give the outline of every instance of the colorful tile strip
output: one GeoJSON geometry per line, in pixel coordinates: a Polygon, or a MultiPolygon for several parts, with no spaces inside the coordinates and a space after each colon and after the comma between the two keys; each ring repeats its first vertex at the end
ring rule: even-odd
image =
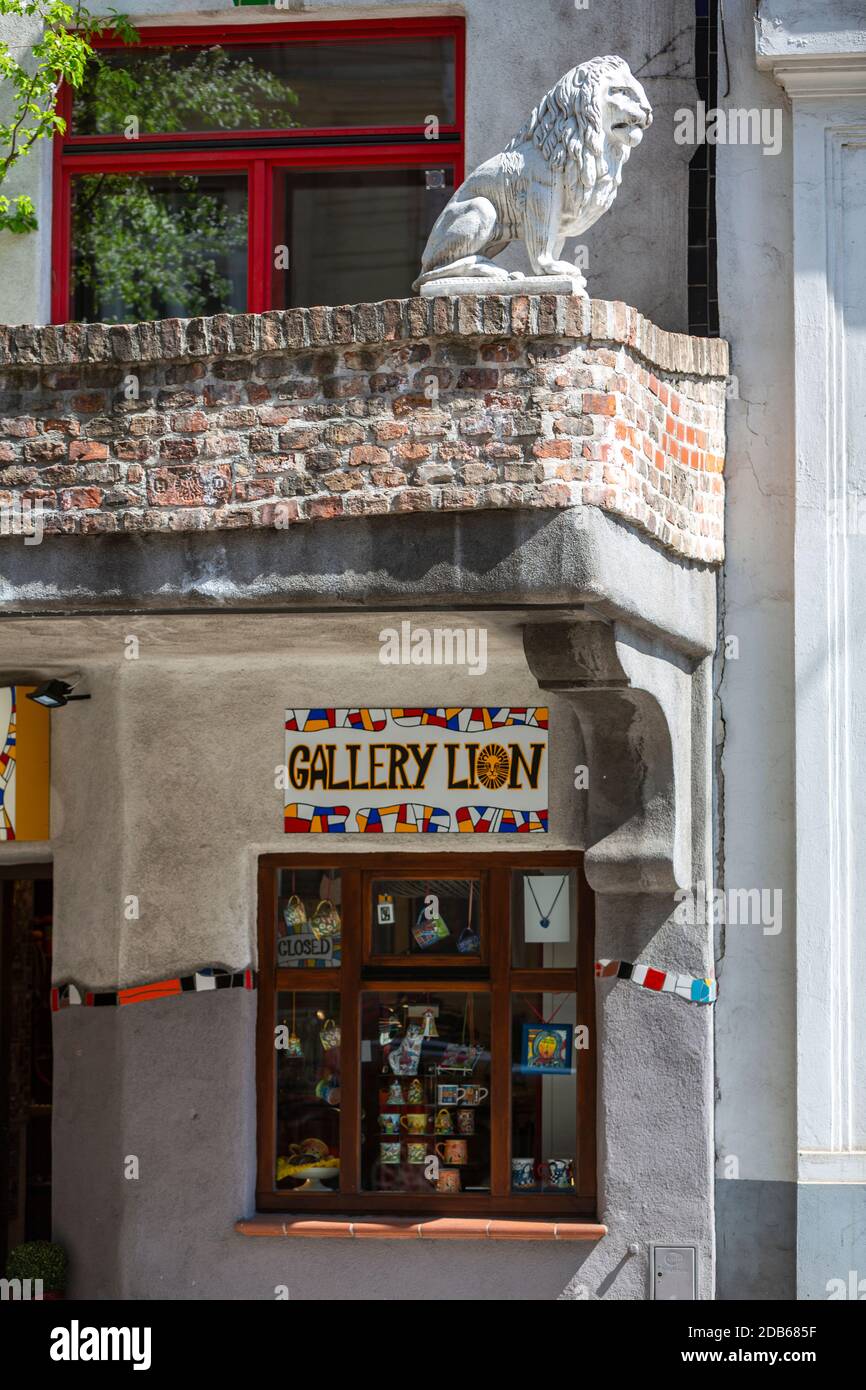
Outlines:
{"type": "Polygon", "coordinates": [[[235,973],[218,968],[206,968],[188,976],[174,978],[114,991],[83,992],[73,983],[51,988],[51,1007],[54,1012],[73,1006],[101,1007],[106,1006],[120,1006],[180,995],[184,993],[233,988],[255,989],[256,985],[255,972],[250,968],[235,973]]]}
{"type": "Polygon", "coordinates": [[[699,978],[668,972],[640,963],[634,964],[619,960],[598,960],[595,966],[596,978],[615,978],[628,980],[644,988],[658,992],[673,993],[693,1003],[710,1004],[716,1002],[718,994],[718,981],[713,978],[699,978]]]}
{"type": "MultiPolygon", "coordinates": [[[[451,813],[446,810],[417,803],[404,803],[383,807],[364,807],[358,810],[352,823],[350,808],[343,806],[321,807],[305,803],[291,803],[285,807],[284,828],[286,833],[345,833],[351,828],[367,834],[396,833],[431,833],[448,832],[452,827],[451,813]]],[[[479,834],[544,833],[548,831],[548,811],[542,810],[537,812],[480,806],[458,807],[454,815],[454,823],[458,832],[479,834]]]]}
{"type": "MultiPolygon", "coordinates": [[[[458,732],[478,732],[520,726],[547,729],[549,725],[549,712],[547,707],[415,707],[390,710],[394,723],[403,727],[435,727],[458,732]]],[[[348,709],[315,708],[288,710],[286,718],[286,731],[308,733],[340,728],[350,728],[363,732],[380,733],[387,725],[389,711],[383,708],[352,708],[348,709]]]]}

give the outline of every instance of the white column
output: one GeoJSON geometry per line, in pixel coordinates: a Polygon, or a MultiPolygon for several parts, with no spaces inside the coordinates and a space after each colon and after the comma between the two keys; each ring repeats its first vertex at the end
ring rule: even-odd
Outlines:
{"type": "Polygon", "coordinates": [[[794,119],[793,221],[794,225],[796,430],[795,625],[797,924],[797,1146],[800,1183],[866,1183],[866,326],[866,57],[807,55],[775,60],[772,69],[792,100],[794,119]]]}

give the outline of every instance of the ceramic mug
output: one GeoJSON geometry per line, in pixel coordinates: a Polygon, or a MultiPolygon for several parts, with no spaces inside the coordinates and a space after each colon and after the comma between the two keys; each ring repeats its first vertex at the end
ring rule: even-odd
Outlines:
{"type": "Polygon", "coordinates": [[[442,1106],[457,1105],[463,1101],[466,1095],[466,1090],[452,1083],[438,1085],[437,1090],[438,1104],[442,1106]]]}
{"type": "Polygon", "coordinates": [[[551,1159],[539,1166],[540,1175],[548,1186],[559,1189],[569,1189],[572,1185],[573,1160],[569,1159],[551,1159]]]}
{"type": "Polygon", "coordinates": [[[446,1108],[442,1108],[438,1112],[435,1118],[434,1128],[437,1135],[443,1135],[451,1134],[453,1130],[452,1118],[450,1113],[446,1108]]]}
{"type": "Polygon", "coordinates": [[[400,1114],[397,1112],[381,1112],[378,1119],[380,1129],[384,1134],[395,1135],[400,1133],[400,1114]]]}
{"type": "Polygon", "coordinates": [[[443,1162],[450,1165],[462,1165],[468,1163],[468,1147],[464,1139],[451,1139],[435,1144],[435,1151],[443,1162]]]}
{"type": "Polygon", "coordinates": [[[475,1117],[474,1110],[470,1109],[462,1109],[458,1111],[456,1116],[458,1133],[464,1135],[472,1135],[475,1131],[475,1117]]]}
{"type": "Polygon", "coordinates": [[[405,1114],[400,1118],[400,1124],[409,1134],[422,1135],[426,1132],[427,1126],[427,1117],[425,1112],[405,1114]]]}
{"type": "Polygon", "coordinates": [[[436,1190],[442,1192],[459,1192],[461,1188],[460,1168],[440,1168],[436,1183],[436,1190]]]}
{"type": "Polygon", "coordinates": [[[527,1157],[517,1157],[511,1159],[512,1183],[512,1189],[527,1189],[535,1186],[535,1162],[533,1158],[527,1157]]]}
{"type": "Polygon", "coordinates": [[[422,1164],[426,1161],[428,1154],[428,1146],[426,1142],[415,1141],[407,1143],[407,1159],[410,1164],[422,1164]]]}
{"type": "Polygon", "coordinates": [[[478,1085],[469,1085],[465,1087],[462,1098],[467,1105],[478,1106],[488,1097],[489,1093],[488,1089],[478,1085]]]}
{"type": "Polygon", "coordinates": [[[384,1142],[380,1143],[380,1162],[383,1164],[399,1164],[401,1160],[401,1146],[399,1142],[384,1142]]]}

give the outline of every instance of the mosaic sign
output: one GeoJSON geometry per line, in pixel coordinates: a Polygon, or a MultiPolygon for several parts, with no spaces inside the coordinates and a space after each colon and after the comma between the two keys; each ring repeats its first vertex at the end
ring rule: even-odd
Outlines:
{"type": "Polygon", "coordinates": [[[287,785],[284,826],[286,833],[518,833],[546,833],[548,829],[548,708],[465,707],[461,708],[350,708],[288,709],[286,716],[286,763],[287,785]]]}
{"type": "Polygon", "coordinates": [[[50,710],[24,697],[35,686],[0,686],[0,841],[36,841],[49,839],[49,754],[50,710]]]}

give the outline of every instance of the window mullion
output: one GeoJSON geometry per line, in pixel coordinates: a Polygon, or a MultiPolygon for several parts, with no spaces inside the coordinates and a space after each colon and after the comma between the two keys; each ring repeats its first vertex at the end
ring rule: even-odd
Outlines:
{"type": "Polygon", "coordinates": [[[340,1137],[340,1194],[354,1194],[360,1191],[361,1095],[360,1056],[360,1026],[362,914],[363,910],[362,873],[360,868],[345,868],[343,872],[342,905],[341,974],[340,1137]]]}
{"type": "Polygon", "coordinates": [[[268,269],[270,264],[269,249],[271,235],[268,225],[269,188],[270,172],[266,161],[262,158],[253,160],[248,167],[248,287],[247,306],[249,312],[263,312],[269,305],[268,269]]]}
{"type": "Polygon", "coordinates": [[[490,869],[488,884],[487,905],[492,996],[491,1040],[491,1197],[495,1199],[510,1196],[511,1067],[511,1005],[510,996],[511,912],[510,871],[508,867],[490,869]]]}

